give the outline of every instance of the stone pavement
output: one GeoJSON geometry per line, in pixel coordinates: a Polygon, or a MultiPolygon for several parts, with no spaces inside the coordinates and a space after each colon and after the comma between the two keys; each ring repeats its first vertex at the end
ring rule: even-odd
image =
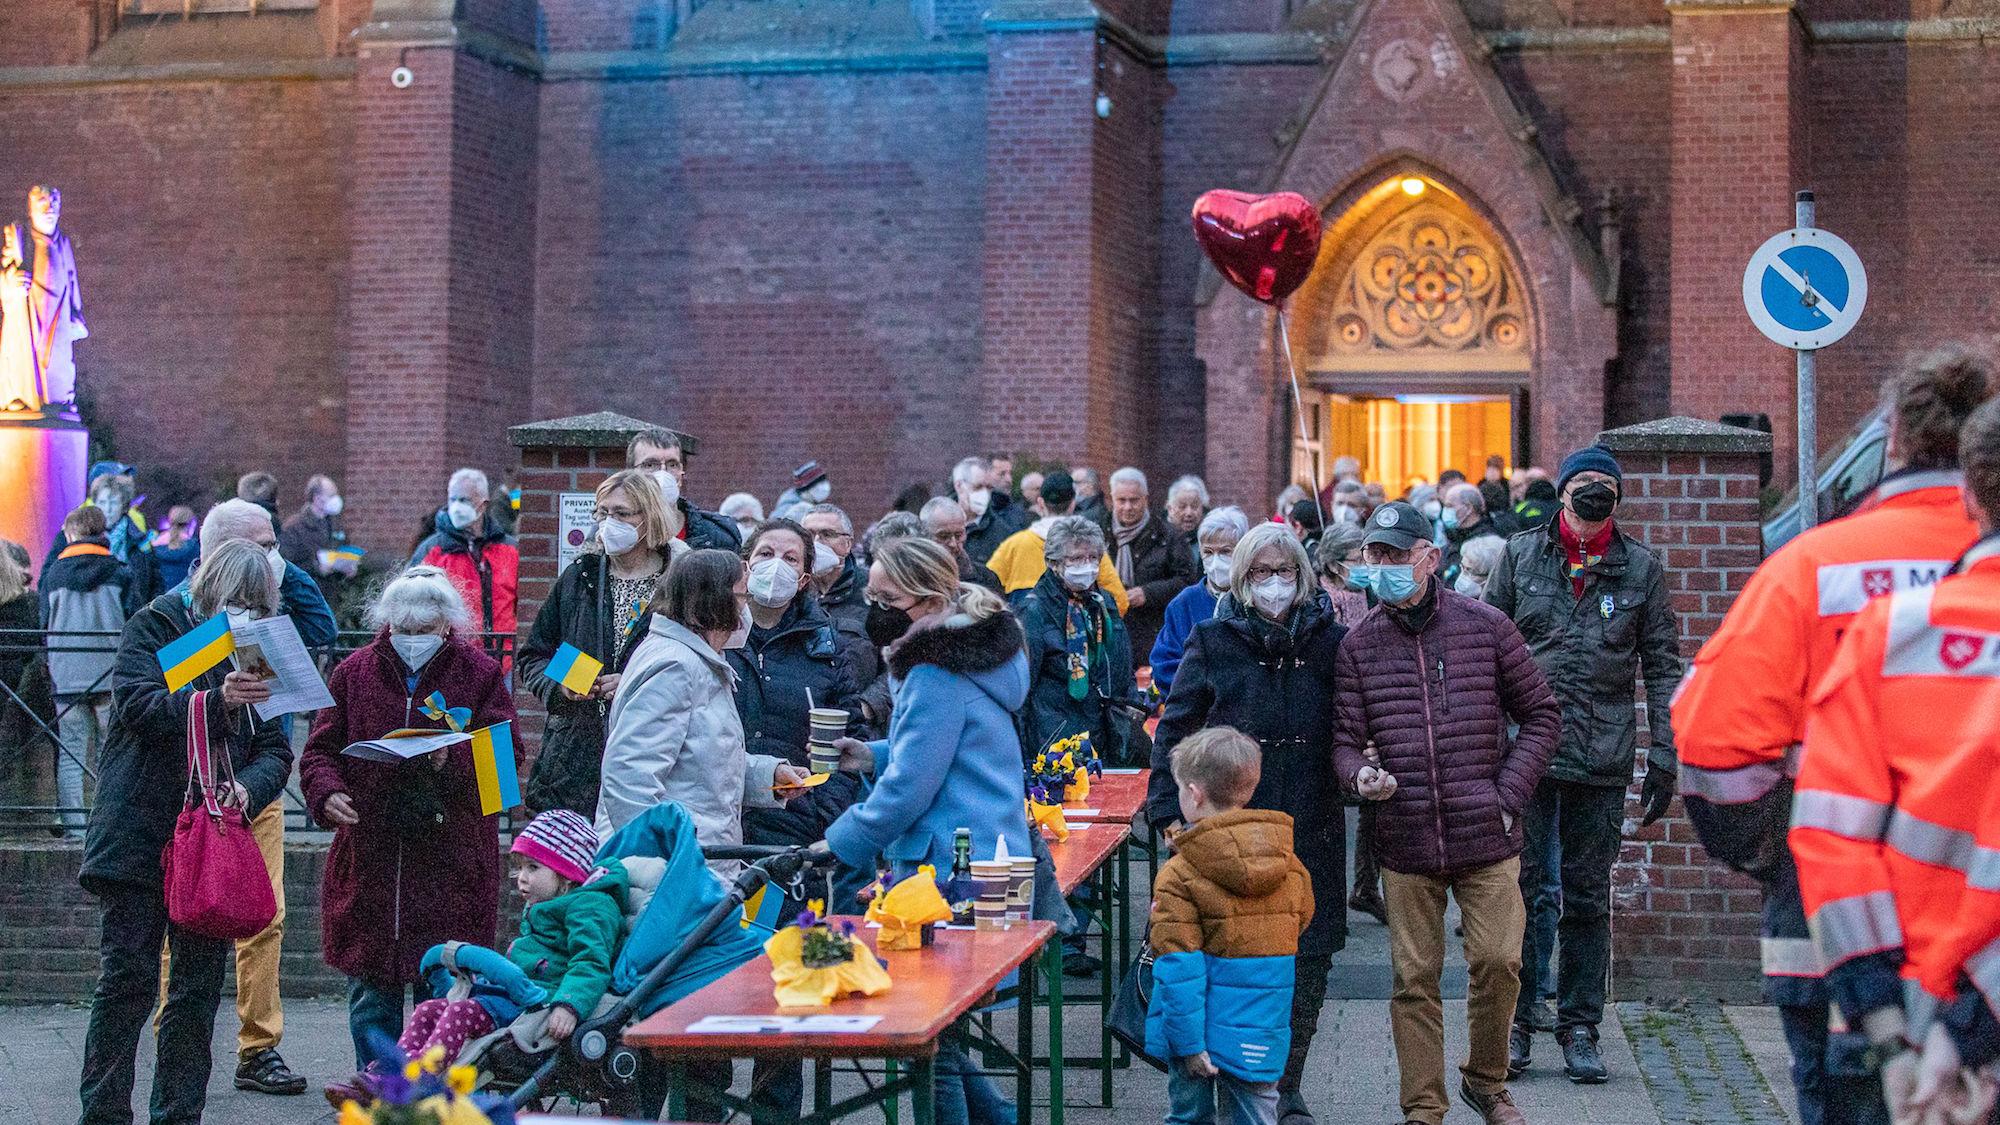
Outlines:
{"type": "MultiPolygon", "coordinates": [[[[1603,1048],[1614,1079],[1600,1087],[1575,1087],[1560,1077],[1558,1052],[1549,1036],[1537,1038],[1538,1067],[1515,1086],[1517,1101],[1536,1125],[1667,1125],[1787,1121],[1728,1018],[1714,1005],[1665,1008],[1625,1002],[1603,1029],[1603,1048]]],[[[1350,999],[1330,1002],[1322,1020],[1306,1089],[1322,1122],[1391,1124],[1398,1121],[1395,1066],[1385,1002],[1350,999]]],[[[72,1007],[0,1008],[0,1120],[13,1125],[68,1125],[76,1119],[75,1088],[87,1011],[72,1007]]],[[[267,1125],[332,1121],[318,1095],[286,1099],[239,1093],[232,1082],[233,1020],[225,1008],[218,1027],[218,1054],[207,1121],[214,1125],[267,1125]]],[[[293,1066],[319,1083],[338,1075],[351,1058],[343,1003],[331,1000],[287,1001],[285,1054],[293,1066]]],[[[1166,1107],[1164,1076],[1140,1064],[1118,1075],[1116,1110],[1083,1108],[1098,1096],[1095,1075],[1071,1072],[1068,1121],[1083,1125],[1159,1121],[1166,1107]]],[[[1464,1002],[1447,1001],[1446,1022],[1450,1058],[1463,1055],[1464,1002]]],[[[1065,1025],[1072,1047],[1095,1040],[1094,1010],[1076,1008],[1065,1025]]],[[[151,1041],[141,1045],[140,1101],[149,1079],[151,1041]]],[[[1446,1125],[1468,1125],[1479,1119],[1455,1104],[1446,1125]]],[[[1046,1108],[1039,1108],[1032,1119],[1046,1121],[1046,1108]]]]}

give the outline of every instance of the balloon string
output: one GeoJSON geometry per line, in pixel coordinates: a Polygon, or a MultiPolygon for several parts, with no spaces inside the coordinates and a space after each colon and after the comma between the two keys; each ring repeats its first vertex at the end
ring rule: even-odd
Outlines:
{"type": "MultiPolygon", "coordinates": [[[[1290,343],[1286,317],[1283,303],[1275,305],[1282,349],[1289,378],[1302,449],[1310,445],[1303,409],[1299,381],[1290,343]]],[[[1319,458],[1307,450],[1307,459],[1313,487],[1312,498],[1322,526],[1325,522],[1325,514],[1321,500],[1321,486],[1319,470],[1319,458]]],[[[1320,454],[1325,453],[1323,443],[1320,454]]]]}

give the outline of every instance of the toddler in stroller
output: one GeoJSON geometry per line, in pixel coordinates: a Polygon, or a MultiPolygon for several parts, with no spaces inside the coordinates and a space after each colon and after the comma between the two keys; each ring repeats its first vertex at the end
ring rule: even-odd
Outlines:
{"type": "MultiPolygon", "coordinates": [[[[560,1042],[597,1009],[611,983],[630,879],[618,858],[595,859],[599,843],[591,824],[574,812],[559,809],[541,813],[517,834],[511,850],[518,858],[515,884],[527,903],[519,936],[503,955],[471,945],[453,950],[456,967],[474,980],[469,996],[451,996],[452,974],[441,946],[428,950],[421,967],[437,998],[417,1004],[397,1045],[404,1056],[414,1060],[437,1048],[448,1065],[468,1043],[509,1024],[528,1009],[546,1009],[545,1036],[560,1042]]],[[[327,1101],[337,1107],[350,1100],[367,1102],[371,1076],[367,1071],[326,1088],[327,1101]]]]}

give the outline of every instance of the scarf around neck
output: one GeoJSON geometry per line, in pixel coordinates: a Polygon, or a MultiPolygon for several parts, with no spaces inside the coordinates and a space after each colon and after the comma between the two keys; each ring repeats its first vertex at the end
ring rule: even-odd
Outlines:
{"type": "Polygon", "coordinates": [[[1138,522],[1128,527],[1121,525],[1114,519],[1112,525],[1114,540],[1117,549],[1114,564],[1121,583],[1130,588],[1134,583],[1131,543],[1149,525],[1151,512],[1143,512],[1138,522]]]}

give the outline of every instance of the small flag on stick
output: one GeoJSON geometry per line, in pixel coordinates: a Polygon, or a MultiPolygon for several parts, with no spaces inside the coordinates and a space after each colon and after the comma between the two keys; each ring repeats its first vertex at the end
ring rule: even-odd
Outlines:
{"type": "Polygon", "coordinates": [[[547,676],[569,690],[580,695],[586,694],[590,691],[603,667],[600,661],[584,653],[571,644],[565,643],[554,654],[545,670],[547,676]]]}
{"type": "Polygon", "coordinates": [[[160,649],[157,656],[170,691],[178,691],[231,655],[236,650],[227,614],[218,612],[179,638],[160,649]]]}
{"type": "Polygon", "coordinates": [[[492,815],[521,803],[513,740],[511,732],[511,722],[504,722],[472,732],[471,741],[482,815],[492,815]]]}

